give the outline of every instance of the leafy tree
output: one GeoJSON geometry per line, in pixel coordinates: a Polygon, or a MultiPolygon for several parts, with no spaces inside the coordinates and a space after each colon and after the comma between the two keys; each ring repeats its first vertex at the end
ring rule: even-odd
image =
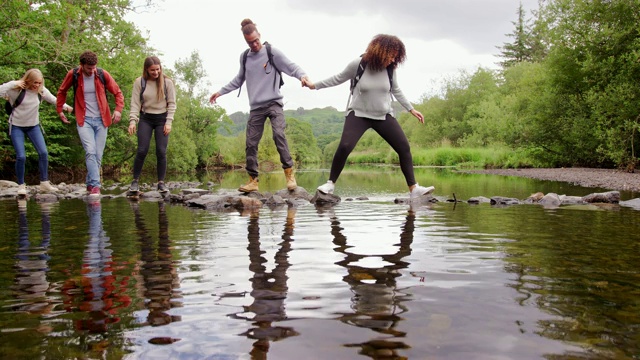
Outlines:
{"type": "MultiPolygon", "coordinates": [[[[0,8],[0,55],[0,81],[4,82],[19,78],[28,68],[37,67],[42,71],[45,77],[46,86],[55,94],[58,86],[68,71],[77,65],[79,53],[89,48],[99,56],[99,66],[107,69],[120,85],[127,99],[128,86],[138,74],[144,55],[151,50],[135,25],[124,20],[125,13],[135,10],[132,0],[112,0],[83,1],[78,0],[6,0],[0,8]]],[[[46,132],[52,167],[64,167],[75,168],[84,163],[84,153],[78,138],[75,126],[67,126],[60,123],[54,108],[45,105],[41,109],[41,121],[46,132]]],[[[110,132],[103,162],[105,168],[120,167],[129,156],[132,141],[121,135],[117,124],[110,132]]],[[[13,149],[5,137],[0,137],[0,169],[12,163],[13,149]]],[[[142,7],[149,8],[151,1],[138,2],[142,7]]],[[[38,158],[30,156],[28,161],[33,162],[38,158]]],[[[71,92],[68,101],[72,101],[71,92]]]]}
{"type": "Polygon", "coordinates": [[[214,164],[217,157],[214,156],[219,148],[216,139],[221,120],[226,117],[226,112],[219,106],[210,107],[209,103],[203,80],[206,76],[202,61],[198,52],[194,50],[188,58],[176,61],[175,68],[178,85],[182,90],[179,95],[179,103],[177,116],[180,115],[178,121],[183,123],[189,131],[188,137],[195,145],[198,167],[206,167],[214,164]]]}
{"type": "Polygon", "coordinates": [[[637,25],[640,21],[640,3],[633,1],[611,1],[599,0],[589,1],[555,0],[548,3],[543,9],[541,20],[549,33],[552,46],[548,64],[552,78],[552,87],[556,93],[553,116],[566,121],[562,141],[566,145],[563,149],[569,160],[578,161],[583,165],[615,165],[633,168],[637,162],[635,150],[640,144],[637,134],[640,103],[640,90],[636,83],[640,73],[640,65],[638,61],[640,50],[640,30],[637,25]]]}
{"type": "Polygon", "coordinates": [[[530,62],[541,61],[544,57],[546,53],[546,47],[541,34],[540,28],[531,24],[530,20],[525,19],[525,11],[521,2],[517,10],[518,21],[512,23],[515,27],[514,31],[506,35],[514,40],[510,43],[505,43],[500,47],[501,51],[500,55],[504,60],[500,62],[503,68],[507,68],[521,62],[530,62]]]}
{"type": "Polygon", "coordinates": [[[296,163],[318,163],[321,159],[321,151],[317,144],[316,139],[313,135],[312,126],[308,123],[292,118],[287,118],[287,122],[286,135],[292,157],[296,163]]]}

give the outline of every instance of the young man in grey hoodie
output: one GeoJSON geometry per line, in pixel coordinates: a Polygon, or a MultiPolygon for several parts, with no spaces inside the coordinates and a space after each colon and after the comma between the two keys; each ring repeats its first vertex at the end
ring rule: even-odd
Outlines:
{"type": "Polygon", "coordinates": [[[278,84],[281,84],[281,72],[300,80],[304,87],[309,81],[303,69],[287,58],[279,49],[271,47],[272,59],[268,56],[267,44],[260,41],[260,35],[255,24],[249,19],[244,19],[241,23],[241,29],[249,50],[242,53],[240,59],[241,66],[237,76],[210,97],[210,102],[215,104],[218,97],[240,88],[246,81],[250,108],[250,114],[246,131],[246,169],[249,175],[249,181],[237,190],[244,192],[253,192],[259,190],[258,177],[258,146],[262,136],[266,119],[269,118],[272,126],[273,136],[286,178],[287,188],[291,191],[296,189],[297,185],[293,171],[294,162],[291,157],[284,131],[286,126],[283,110],[283,98],[278,84]]]}

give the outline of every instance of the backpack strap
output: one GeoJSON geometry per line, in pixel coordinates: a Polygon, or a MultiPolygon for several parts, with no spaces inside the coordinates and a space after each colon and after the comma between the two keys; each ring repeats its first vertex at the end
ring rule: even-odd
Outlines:
{"type": "Polygon", "coordinates": [[[241,92],[242,86],[245,80],[246,64],[247,59],[250,49],[246,49],[243,53],[242,58],[242,71],[241,84],[239,88],[238,95],[239,98],[241,92]]]}
{"type": "Polygon", "coordinates": [[[364,55],[361,55],[361,59],[357,69],[356,74],[354,78],[350,80],[350,93],[353,93],[353,91],[363,74],[366,67],[367,63],[362,57],[364,55]]]}
{"type": "MultiPolygon", "coordinates": [[[[361,59],[355,76],[352,80],[351,78],[350,88],[350,92],[352,93],[357,83],[358,83],[362,76],[364,72],[367,65],[367,62],[363,59],[361,59]]],[[[389,80],[390,88],[390,92],[393,87],[393,75],[394,69],[393,65],[395,64],[391,64],[386,68],[389,80]]]]}
{"type": "MultiPolygon", "coordinates": [[[[140,111],[144,113],[143,107],[144,101],[143,94],[146,88],[147,80],[143,77],[141,77],[141,83],[140,98],[140,102],[141,106],[140,107],[140,111]]],[[[165,78],[163,74],[164,80],[163,78],[165,100],[168,105],[168,96],[167,91],[166,76],[165,78]]]]}
{"type": "Polygon", "coordinates": [[[274,72],[274,88],[275,90],[277,74],[278,75],[280,76],[280,82],[278,88],[281,88],[284,83],[281,73],[282,72],[278,69],[273,60],[273,54],[271,48],[271,44],[265,41],[263,45],[266,47],[268,59],[268,63],[271,63],[271,65],[276,72],[275,74],[274,72]]]}
{"type": "MultiPolygon", "coordinates": [[[[74,96],[74,103],[75,101],[75,96],[77,88],[79,73],[79,67],[75,67],[73,70],[73,79],[72,83],[74,96]]],[[[105,89],[105,97],[106,95],[106,80],[104,74],[104,70],[101,68],[97,68],[97,75],[99,79],[103,85],[105,89]]],[[[107,100],[108,102],[108,97],[107,100]]]]}
{"type": "MultiPolygon", "coordinates": [[[[8,100],[7,103],[9,106],[7,113],[11,114],[13,110],[14,109],[21,104],[25,97],[26,93],[26,89],[21,89],[12,106],[8,100]]],[[[42,100],[42,94],[38,93],[37,93],[39,101],[40,103],[42,100]]]]}
{"type": "MultiPolygon", "coordinates": [[[[21,104],[22,100],[23,101],[26,94],[26,89],[22,89],[19,93],[17,97],[12,106],[13,110],[14,109],[21,104]]],[[[41,98],[41,96],[38,92],[39,98],[41,98]]]]}
{"type": "MultiPolygon", "coordinates": [[[[268,59],[267,64],[264,65],[266,70],[266,65],[271,63],[272,68],[277,72],[274,75],[274,89],[276,86],[276,78],[280,75],[280,82],[278,88],[281,88],[284,83],[281,71],[278,69],[273,60],[273,55],[271,47],[271,44],[265,41],[263,44],[266,48],[268,59]]],[[[245,79],[246,67],[246,62],[250,49],[246,49],[242,56],[242,74],[241,83],[244,83],[245,79]]],[[[239,89],[238,96],[240,96],[242,84],[239,89]]]]}
{"type": "MultiPolygon", "coordinates": [[[[13,110],[22,103],[26,95],[26,89],[21,89],[12,106],[10,102],[7,98],[7,102],[5,104],[5,110],[9,116],[9,135],[11,135],[12,120],[13,114],[13,110]]],[[[37,93],[39,102],[43,101],[42,100],[42,96],[39,92],[37,93]]],[[[41,123],[40,122],[40,127],[44,135],[44,130],[41,123]]]]}

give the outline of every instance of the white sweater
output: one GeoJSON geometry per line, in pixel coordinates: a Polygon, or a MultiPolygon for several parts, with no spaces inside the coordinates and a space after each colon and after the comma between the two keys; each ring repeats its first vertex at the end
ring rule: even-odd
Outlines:
{"type": "MultiPolygon", "coordinates": [[[[389,82],[389,77],[386,69],[379,71],[371,71],[367,66],[362,76],[355,88],[348,107],[348,111],[353,110],[356,116],[361,117],[379,120],[385,120],[387,114],[394,116],[392,105],[391,93],[399,103],[408,111],[413,109],[412,104],[408,101],[399,87],[396,78],[395,68],[394,70],[391,89],[389,82]]],[[[343,71],[336,75],[314,83],[317,90],[339,85],[355,77],[361,58],[359,57],[349,63],[343,71]]]]}
{"type": "MultiPolygon", "coordinates": [[[[39,124],[39,112],[40,100],[37,91],[27,89],[23,100],[17,107],[13,109],[11,116],[11,125],[23,127],[35,126],[39,124]]],[[[17,81],[11,81],[4,84],[0,85],[0,97],[8,98],[8,101],[12,104],[15,102],[22,88],[17,87],[17,81]]],[[[42,100],[56,106],[56,96],[52,95],[48,89],[43,86],[42,96],[42,100]]],[[[67,108],[68,104],[65,104],[63,108],[67,108]]]]}

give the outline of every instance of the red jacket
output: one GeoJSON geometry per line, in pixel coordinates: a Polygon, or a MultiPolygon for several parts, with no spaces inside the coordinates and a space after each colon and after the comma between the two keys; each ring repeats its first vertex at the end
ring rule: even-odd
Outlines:
{"type": "MultiPolygon", "coordinates": [[[[111,115],[106,96],[105,88],[99,78],[96,70],[94,77],[97,101],[103,123],[105,127],[109,127],[112,123],[111,115]]],[[[78,126],[83,126],[86,112],[86,105],[84,99],[84,85],[83,81],[82,70],[79,68],[78,81],[75,97],[74,111],[78,126]]],[[[122,112],[124,105],[124,97],[118,85],[109,73],[103,69],[105,78],[106,90],[115,96],[116,107],[115,111],[122,112]]],[[[62,112],[62,108],[66,101],[67,93],[73,86],[73,68],[66,75],[57,93],[57,102],[56,109],[58,113],[62,112]]]]}

